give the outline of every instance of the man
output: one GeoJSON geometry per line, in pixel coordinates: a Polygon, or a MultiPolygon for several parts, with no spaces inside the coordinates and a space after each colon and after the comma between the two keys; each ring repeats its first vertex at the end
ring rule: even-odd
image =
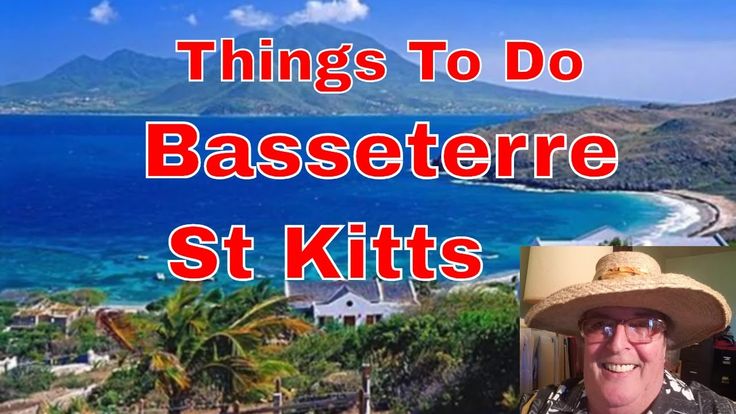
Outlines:
{"type": "Polygon", "coordinates": [[[736,404],[696,382],[688,386],[665,370],[666,351],[690,345],[720,332],[731,322],[731,311],[723,295],[684,275],[662,274],[658,262],[643,253],[631,252],[616,252],[603,257],[596,265],[596,274],[592,282],[572,286],[556,292],[531,308],[525,318],[527,326],[582,338],[583,380],[569,380],[557,387],[550,386],[522,399],[521,413],[629,414],[652,413],[719,413],[736,414],[736,404]]]}

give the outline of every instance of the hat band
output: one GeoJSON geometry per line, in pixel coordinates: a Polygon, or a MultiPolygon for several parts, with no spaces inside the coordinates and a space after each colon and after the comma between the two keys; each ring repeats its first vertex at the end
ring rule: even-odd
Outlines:
{"type": "Polygon", "coordinates": [[[609,280],[629,277],[634,276],[649,276],[650,274],[646,269],[638,267],[628,266],[616,266],[618,267],[613,267],[597,272],[595,279],[598,280],[609,280]]]}

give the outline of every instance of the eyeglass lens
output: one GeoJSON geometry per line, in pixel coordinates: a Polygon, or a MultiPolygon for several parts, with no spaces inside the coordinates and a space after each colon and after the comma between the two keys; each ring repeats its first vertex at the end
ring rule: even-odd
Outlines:
{"type": "Polygon", "coordinates": [[[629,341],[633,343],[648,343],[652,341],[655,336],[665,330],[665,325],[662,320],[655,318],[635,318],[623,321],[618,321],[613,319],[595,318],[583,320],[581,324],[581,332],[587,341],[592,343],[605,341],[614,336],[618,325],[620,324],[624,325],[626,335],[629,341]]]}

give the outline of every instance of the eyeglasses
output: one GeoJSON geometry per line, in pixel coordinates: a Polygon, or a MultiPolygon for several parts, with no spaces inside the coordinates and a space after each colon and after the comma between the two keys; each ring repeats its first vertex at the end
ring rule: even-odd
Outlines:
{"type": "Polygon", "coordinates": [[[667,326],[665,321],[661,319],[652,317],[639,317],[626,320],[618,320],[607,318],[590,318],[581,320],[579,324],[581,335],[587,343],[598,343],[606,341],[613,337],[619,324],[624,326],[626,335],[630,343],[638,344],[651,343],[656,336],[665,331],[667,326]]]}

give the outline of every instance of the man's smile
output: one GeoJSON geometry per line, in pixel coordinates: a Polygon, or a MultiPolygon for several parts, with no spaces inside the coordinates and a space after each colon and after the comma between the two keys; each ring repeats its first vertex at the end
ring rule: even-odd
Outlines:
{"type": "Polygon", "coordinates": [[[599,364],[599,367],[604,370],[616,373],[625,373],[633,371],[635,369],[639,368],[639,364],[619,363],[609,363],[605,362],[599,364]]]}

